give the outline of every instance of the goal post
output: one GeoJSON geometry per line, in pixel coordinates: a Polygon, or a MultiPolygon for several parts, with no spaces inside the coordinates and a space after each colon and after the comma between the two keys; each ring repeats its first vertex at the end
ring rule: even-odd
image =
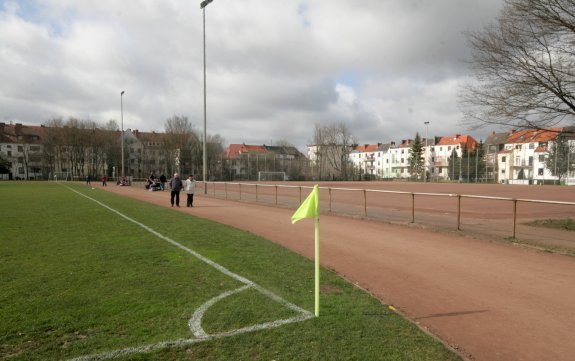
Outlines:
{"type": "Polygon", "coordinates": [[[71,173],[69,172],[55,172],[50,174],[50,180],[57,181],[70,181],[72,180],[71,173]]]}
{"type": "Polygon", "coordinates": [[[258,181],[283,181],[287,180],[285,172],[279,172],[265,171],[262,171],[258,172],[258,181]]]}

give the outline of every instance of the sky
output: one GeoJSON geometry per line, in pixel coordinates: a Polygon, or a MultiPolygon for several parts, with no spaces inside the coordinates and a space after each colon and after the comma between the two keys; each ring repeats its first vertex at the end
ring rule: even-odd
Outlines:
{"type": "MultiPolygon", "coordinates": [[[[215,0],[205,8],[207,134],[223,136],[225,144],[238,143],[272,145],[283,140],[303,150],[312,143],[314,126],[345,123],[358,144],[397,141],[413,138],[417,132],[423,137],[469,134],[483,140],[492,129],[473,130],[462,124],[462,115],[457,97],[462,85],[473,80],[467,62],[470,52],[464,32],[479,30],[496,21],[504,0],[266,0],[215,0]]],[[[204,117],[203,46],[203,18],[199,0],[0,0],[0,122],[39,125],[57,117],[87,119],[103,124],[113,119],[120,125],[123,108],[123,128],[144,131],[163,131],[166,120],[175,115],[188,117],[196,131],[203,132],[204,117]]]]}

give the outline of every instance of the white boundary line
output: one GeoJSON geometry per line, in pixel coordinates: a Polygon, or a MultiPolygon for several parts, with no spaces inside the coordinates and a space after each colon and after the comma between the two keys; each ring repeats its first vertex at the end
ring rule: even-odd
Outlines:
{"type": "Polygon", "coordinates": [[[314,317],[312,313],[284,299],[270,291],[214,262],[189,248],[163,235],[149,227],[131,218],[103,203],[80,192],[66,185],[61,185],[75,193],[92,201],[125,219],[135,224],[159,238],[181,249],[226,275],[244,284],[244,286],[223,293],[206,302],[195,311],[188,324],[196,339],[184,339],[168,341],[136,347],[132,347],[74,358],[68,361],[88,361],[105,360],[136,353],[143,353],[166,348],[186,346],[209,340],[232,336],[240,334],[279,327],[286,324],[304,321],[314,317]],[[294,311],[300,315],[286,319],[282,319],[215,334],[206,334],[201,325],[202,317],[210,307],[224,298],[249,289],[254,289],[271,299],[294,311]]]}

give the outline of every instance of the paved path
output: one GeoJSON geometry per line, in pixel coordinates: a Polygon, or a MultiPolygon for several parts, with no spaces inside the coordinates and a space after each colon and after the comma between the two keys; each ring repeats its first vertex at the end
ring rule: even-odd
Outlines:
{"type": "MultiPolygon", "coordinates": [[[[349,280],[368,290],[385,303],[392,304],[410,319],[456,349],[465,357],[475,360],[575,360],[575,258],[541,252],[517,246],[467,238],[410,227],[327,215],[322,215],[320,219],[321,249],[321,265],[335,270],[349,280]]],[[[313,221],[303,221],[292,226],[290,220],[293,210],[215,199],[197,195],[194,208],[181,207],[177,210],[246,230],[280,244],[309,258],[313,258],[313,221]]],[[[169,207],[169,192],[147,192],[140,188],[109,186],[107,190],[163,206],[169,207]]]]}

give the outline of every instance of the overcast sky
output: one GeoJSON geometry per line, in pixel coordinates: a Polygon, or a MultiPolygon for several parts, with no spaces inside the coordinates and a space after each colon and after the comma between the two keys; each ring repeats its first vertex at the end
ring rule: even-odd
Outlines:
{"type": "MultiPolygon", "coordinates": [[[[414,137],[417,131],[425,137],[425,121],[429,121],[428,135],[470,134],[483,139],[489,130],[473,131],[462,125],[457,99],[460,84],[469,81],[469,71],[464,61],[469,54],[464,31],[480,29],[493,22],[501,9],[503,0],[259,0],[214,0],[206,9],[207,85],[207,130],[209,134],[220,134],[227,143],[270,144],[284,139],[302,149],[312,140],[314,124],[346,123],[359,143],[390,142],[414,137]]],[[[202,13],[199,0],[0,0],[0,121],[40,125],[54,117],[90,119],[103,124],[112,118],[120,122],[120,92],[124,90],[124,128],[163,132],[165,120],[174,115],[186,115],[199,133],[203,131],[203,72],[202,13]]]]}

